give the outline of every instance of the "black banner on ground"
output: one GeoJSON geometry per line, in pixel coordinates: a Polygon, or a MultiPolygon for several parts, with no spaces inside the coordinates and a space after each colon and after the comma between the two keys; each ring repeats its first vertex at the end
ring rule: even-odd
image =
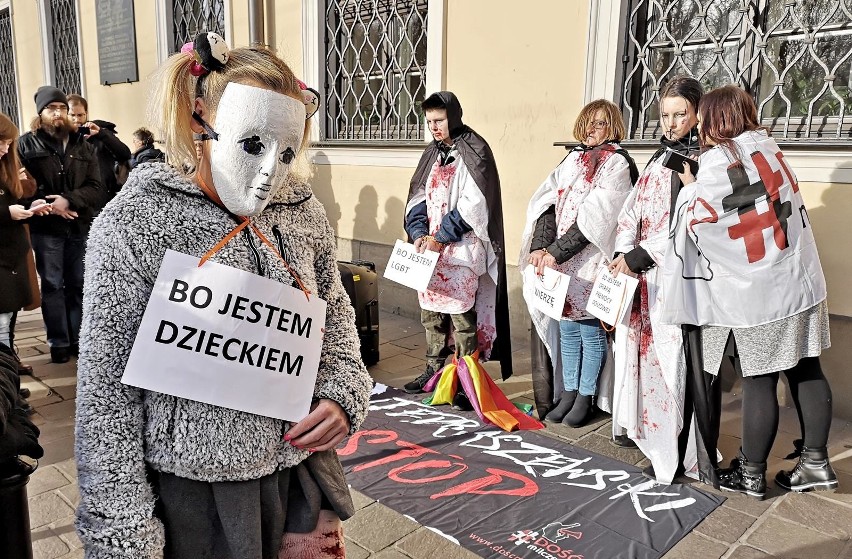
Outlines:
{"type": "Polygon", "coordinates": [[[338,450],[351,486],[483,557],[526,559],[658,559],[725,500],[687,485],[661,486],[644,478],[637,468],[530,431],[509,433],[481,423],[473,413],[456,412],[447,406],[432,407],[421,403],[422,398],[389,388],[371,398],[370,413],[363,427],[338,450]]]}

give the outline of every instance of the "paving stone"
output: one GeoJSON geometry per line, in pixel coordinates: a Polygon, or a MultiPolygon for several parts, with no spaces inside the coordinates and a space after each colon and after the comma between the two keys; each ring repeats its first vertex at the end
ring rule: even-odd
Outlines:
{"type": "Polygon", "coordinates": [[[845,506],[817,496],[813,494],[799,494],[791,493],[783,499],[773,512],[773,514],[785,519],[810,527],[823,533],[841,539],[849,539],[852,535],[852,507],[845,506]]]}
{"type": "Polygon", "coordinates": [[[350,490],[352,496],[355,509],[357,511],[371,504],[376,502],[376,500],[369,497],[360,492],[355,490],[350,490]]]}
{"type": "Polygon", "coordinates": [[[737,541],[754,522],[754,518],[736,510],[723,505],[717,508],[709,515],[696,527],[695,532],[729,543],[733,543],[737,541]]]}
{"type": "Polygon", "coordinates": [[[847,473],[840,471],[836,472],[839,484],[839,488],[834,493],[824,492],[820,492],[819,496],[826,499],[847,504],[852,506],[852,474],[847,473]]]}
{"type": "Polygon", "coordinates": [[[419,333],[413,334],[406,337],[395,340],[394,344],[409,350],[420,349],[425,351],[425,332],[421,332],[419,333]]]}
{"type": "Polygon", "coordinates": [[[74,435],[74,420],[65,420],[62,422],[47,422],[45,419],[45,424],[40,427],[39,443],[43,445],[64,437],[69,437],[74,435]]]}
{"type": "Polygon", "coordinates": [[[33,553],[33,559],[54,559],[68,554],[71,548],[52,530],[47,526],[32,530],[31,534],[33,553]]]}
{"type": "Polygon", "coordinates": [[[31,394],[28,400],[31,403],[47,397],[51,393],[51,388],[35,378],[27,376],[21,376],[21,388],[29,389],[31,394]]]}
{"type": "Polygon", "coordinates": [[[425,367],[425,361],[423,357],[418,358],[405,354],[400,354],[383,360],[379,368],[388,371],[394,371],[403,369],[420,368],[425,367]]]}
{"type": "Polygon", "coordinates": [[[626,449],[610,444],[609,439],[593,432],[577,440],[575,446],[585,448],[598,454],[606,456],[625,463],[632,464],[642,459],[643,455],[640,451],[633,449],[626,449]]]}
{"type": "Polygon", "coordinates": [[[49,348],[46,344],[42,344],[38,343],[36,344],[18,348],[18,356],[22,359],[29,357],[34,357],[43,355],[49,352],[49,348]]]}
{"type": "Polygon", "coordinates": [[[746,543],[779,557],[833,559],[837,558],[845,546],[845,542],[820,533],[806,527],[795,524],[771,515],[761,526],[747,538],[746,543]]]}
{"type": "Polygon", "coordinates": [[[409,351],[405,348],[396,345],[392,343],[384,343],[379,346],[379,349],[381,360],[384,360],[409,351]]]}
{"type": "Polygon", "coordinates": [[[376,559],[410,559],[409,556],[393,548],[386,548],[381,551],[370,556],[371,558],[376,559]]]}
{"type": "Polygon", "coordinates": [[[49,389],[44,392],[42,397],[38,398],[30,398],[28,401],[37,411],[43,408],[54,404],[63,402],[63,398],[57,393],[51,389],[49,389]]]}
{"type": "Polygon", "coordinates": [[[700,483],[695,486],[706,492],[721,496],[726,498],[724,505],[756,518],[762,515],[772,504],[775,500],[767,499],[760,501],[742,494],[718,490],[707,484],[700,483]]]}
{"type": "Polygon", "coordinates": [[[72,515],[50,525],[54,533],[55,533],[67,544],[70,549],[78,549],[84,547],[77,534],[74,526],[75,516],[72,515]]]}
{"type": "Polygon", "coordinates": [[[431,559],[437,557],[444,559],[472,559],[478,557],[478,555],[463,548],[428,528],[422,527],[394,544],[396,548],[401,550],[414,559],[431,559]]]}
{"type": "Polygon", "coordinates": [[[64,401],[57,403],[39,407],[39,413],[49,421],[65,421],[69,420],[73,421],[75,414],[75,401],[64,401]]]}
{"type": "Polygon", "coordinates": [[[710,540],[704,537],[694,533],[689,533],[668,552],[664,555],[664,559],[719,559],[727,552],[728,546],[710,540]]]}
{"type": "Polygon", "coordinates": [[[83,549],[76,549],[70,553],[62,556],[57,559],[85,559],[85,557],[83,549]]]}
{"type": "Polygon", "coordinates": [[[73,514],[74,510],[56,493],[52,492],[48,492],[32,497],[28,499],[29,509],[30,524],[32,528],[38,528],[63,519],[73,514]]]}
{"type": "Polygon", "coordinates": [[[39,467],[30,477],[27,487],[27,494],[29,498],[63,486],[69,483],[63,474],[53,466],[39,467]]]}
{"type": "Polygon", "coordinates": [[[58,463],[54,466],[65,475],[71,481],[76,481],[78,477],[76,461],[73,457],[64,461],[58,463]]]}
{"type": "Polygon", "coordinates": [[[80,499],[79,486],[76,481],[64,486],[57,489],[61,496],[65,498],[68,503],[75,509],[79,505],[80,499]]]}
{"type": "Polygon", "coordinates": [[[774,557],[752,547],[746,546],[740,546],[735,549],[733,553],[726,558],[729,559],[768,559],[774,557]]]}
{"type": "Polygon", "coordinates": [[[45,465],[49,465],[69,459],[74,456],[74,436],[60,438],[42,445],[45,452],[43,458],[39,460],[40,464],[45,465]]]}
{"type": "Polygon", "coordinates": [[[357,544],[373,552],[380,551],[418,528],[417,523],[403,516],[389,508],[379,503],[375,503],[360,510],[352,517],[344,522],[344,529],[357,544]]]}
{"type": "Polygon", "coordinates": [[[347,559],[365,559],[370,556],[370,552],[351,540],[350,538],[346,537],[345,540],[345,553],[347,559]]]}

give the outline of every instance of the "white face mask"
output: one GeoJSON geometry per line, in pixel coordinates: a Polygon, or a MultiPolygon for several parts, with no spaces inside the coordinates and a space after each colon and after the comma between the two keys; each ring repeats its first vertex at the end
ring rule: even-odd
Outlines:
{"type": "Polygon", "coordinates": [[[266,89],[232,82],[227,85],[216,110],[214,129],[219,136],[217,141],[212,141],[211,168],[215,189],[225,207],[234,214],[244,216],[255,216],[263,210],[285,179],[301,145],[305,124],[305,110],[304,103],[286,95],[266,89]]]}

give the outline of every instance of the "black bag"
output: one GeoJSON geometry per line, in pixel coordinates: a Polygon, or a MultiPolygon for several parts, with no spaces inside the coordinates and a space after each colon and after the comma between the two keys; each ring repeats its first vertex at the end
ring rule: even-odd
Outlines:
{"type": "Polygon", "coordinates": [[[360,340],[362,360],[366,366],[371,366],[379,362],[379,317],[378,294],[378,281],[375,264],[368,261],[356,260],[351,262],[343,261],[338,261],[338,267],[343,285],[349,297],[355,312],[356,325],[360,340]]]}

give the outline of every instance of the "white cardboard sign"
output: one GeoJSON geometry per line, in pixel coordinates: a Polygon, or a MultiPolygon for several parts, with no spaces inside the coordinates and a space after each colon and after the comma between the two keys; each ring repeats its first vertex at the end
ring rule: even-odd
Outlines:
{"type": "Polygon", "coordinates": [[[533,307],[542,312],[546,315],[557,320],[561,319],[566,299],[568,287],[571,277],[549,267],[545,267],[543,275],[538,275],[534,266],[528,265],[524,270],[525,279],[524,284],[533,307]]]}
{"type": "Polygon", "coordinates": [[[199,258],[168,250],[165,255],[121,381],[126,384],[179,397],[283,420],[298,421],[309,413],[318,370],[325,326],[326,302],[314,294],[308,299],[301,290],[254,274],[210,261],[198,268],[199,258]]]}
{"type": "Polygon", "coordinates": [[[385,278],[419,291],[425,291],[430,281],[439,257],[439,253],[427,250],[422,253],[418,253],[413,244],[407,243],[397,239],[384,273],[385,278]]]}
{"type": "Polygon", "coordinates": [[[621,273],[615,278],[606,267],[601,267],[592,289],[586,309],[590,314],[610,325],[616,325],[620,323],[624,315],[629,309],[633,300],[633,295],[638,284],[638,279],[621,273]]]}

